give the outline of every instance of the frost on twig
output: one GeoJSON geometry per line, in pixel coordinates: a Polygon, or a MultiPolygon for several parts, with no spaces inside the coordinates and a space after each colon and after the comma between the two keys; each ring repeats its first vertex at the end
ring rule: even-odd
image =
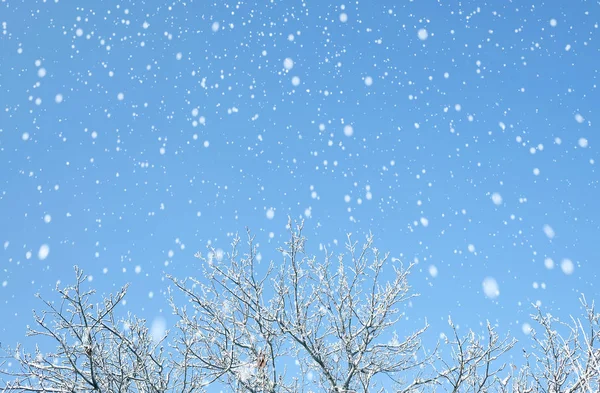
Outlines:
{"type": "Polygon", "coordinates": [[[13,350],[4,347],[6,358],[0,365],[3,374],[8,374],[12,379],[0,384],[3,391],[20,392],[114,392],[134,391],[163,392],[169,384],[169,371],[164,365],[162,342],[153,340],[143,321],[131,316],[123,320],[117,320],[114,311],[125,295],[128,287],[122,288],[117,294],[105,297],[101,303],[94,305],[91,301],[95,291],[82,288],[87,278],[80,269],[75,267],[76,284],[57,291],[61,298],[58,304],[44,300],[45,309],[39,313],[34,311],[35,326],[28,329],[27,335],[39,338],[46,337],[56,344],[55,352],[43,353],[38,347],[33,354],[23,352],[19,345],[13,350]],[[6,369],[8,361],[16,362],[17,369],[6,369]]]}

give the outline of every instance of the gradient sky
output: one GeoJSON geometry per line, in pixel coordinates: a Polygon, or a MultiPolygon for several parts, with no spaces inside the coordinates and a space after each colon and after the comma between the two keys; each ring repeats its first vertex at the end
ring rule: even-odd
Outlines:
{"type": "Polygon", "coordinates": [[[26,326],[33,322],[31,310],[41,306],[34,293],[56,300],[52,291],[58,281],[67,285],[74,281],[73,264],[83,268],[100,294],[112,292],[125,283],[132,283],[126,303],[121,309],[170,326],[174,323],[165,302],[165,272],[182,278],[200,273],[194,253],[208,245],[227,250],[233,235],[248,226],[256,235],[264,259],[281,260],[276,250],[287,239],[286,218],[305,219],[309,251],[318,253],[321,244],[341,253],[346,232],[361,240],[372,231],[378,248],[406,261],[419,260],[409,282],[422,297],[415,299],[399,332],[430,322],[429,346],[448,328],[448,314],[462,329],[478,329],[487,319],[525,343],[533,302],[561,317],[580,313],[579,295],[598,300],[600,220],[598,158],[598,84],[600,6],[594,1],[419,1],[382,0],[330,3],[318,0],[224,1],[25,1],[0,1],[0,326],[0,341],[13,345],[24,340],[26,326]]]}

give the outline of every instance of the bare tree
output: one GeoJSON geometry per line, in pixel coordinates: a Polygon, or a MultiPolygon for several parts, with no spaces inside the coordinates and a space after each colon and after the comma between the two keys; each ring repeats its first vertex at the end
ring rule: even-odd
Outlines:
{"type": "Polygon", "coordinates": [[[534,342],[531,353],[525,353],[527,361],[524,369],[528,383],[525,389],[518,392],[569,393],[600,392],[600,314],[596,314],[594,304],[589,304],[582,295],[581,302],[586,317],[584,321],[571,317],[570,323],[563,322],[549,314],[543,314],[538,306],[536,314],[532,316],[534,320],[539,326],[540,332],[533,330],[531,335],[534,342]]]}
{"type": "Polygon", "coordinates": [[[291,338],[296,351],[305,355],[300,357],[306,370],[313,369],[320,373],[319,386],[326,391],[344,392],[351,391],[370,391],[377,388],[376,376],[384,375],[399,383],[402,373],[422,365],[415,355],[421,351],[421,337],[427,326],[405,337],[399,337],[393,329],[403,316],[400,308],[416,295],[411,293],[407,278],[413,264],[404,267],[399,260],[389,260],[389,254],[381,254],[373,244],[373,237],[369,236],[364,244],[359,248],[349,235],[345,246],[349,254],[336,257],[325,249],[324,261],[304,256],[305,239],[300,225],[296,230],[291,229],[291,238],[286,249],[280,250],[284,255],[284,261],[275,282],[276,318],[282,332],[291,338]]]}
{"type": "Polygon", "coordinates": [[[572,317],[569,323],[563,322],[549,314],[545,314],[536,306],[537,313],[531,316],[539,329],[531,331],[532,345],[527,349],[523,348],[523,359],[519,366],[512,364],[507,368],[501,357],[516,345],[516,341],[507,337],[501,339],[493,327],[488,323],[485,341],[471,331],[461,339],[454,324],[449,320],[453,337],[445,341],[451,348],[450,359],[446,360],[440,356],[433,364],[432,384],[452,393],[464,392],[533,393],[597,393],[600,389],[600,315],[595,312],[594,304],[589,304],[582,295],[581,302],[585,315],[585,321],[572,317]],[[442,368],[435,365],[442,363],[442,368]]]}
{"type": "Polygon", "coordinates": [[[449,360],[439,355],[438,362],[433,364],[434,374],[434,383],[453,393],[463,392],[482,393],[489,392],[494,385],[504,386],[509,382],[510,376],[500,380],[500,374],[506,367],[505,363],[497,364],[503,355],[514,347],[517,341],[508,337],[500,338],[494,327],[488,322],[486,326],[486,334],[482,337],[471,330],[462,338],[450,317],[448,321],[451,331],[451,337],[446,336],[445,344],[450,346],[449,360]],[[440,368],[436,363],[441,364],[440,368]]]}
{"type": "Polygon", "coordinates": [[[231,252],[222,255],[212,248],[206,257],[196,254],[203,263],[203,280],[191,278],[180,280],[170,277],[175,286],[186,294],[195,312],[191,313],[184,307],[179,307],[173,297],[171,303],[174,311],[180,318],[179,328],[181,332],[196,332],[189,344],[180,342],[177,348],[189,361],[215,379],[221,379],[238,391],[299,391],[313,388],[334,392],[370,391],[378,387],[375,376],[384,375],[399,383],[402,373],[424,364],[416,355],[421,347],[420,337],[427,326],[405,337],[400,337],[393,331],[402,316],[401,307],[412,298],[407,280],[411,265],[405,267],[397,260],[391,261],[374,246],[372,235],[359,248],[349,235],[346,247],[348,254],[336,257],[326,250],[323,259],[305,256],[305,239],[302,234],[302,224],[295,227],[289,221],[290,239],[281,251],[283,260],[278,267],[272,261],[261,275],[257,270],[257,249],[252,235],[248,234],[248,250],[243,256],[238,252],[241,239],[235,238],[231,252]],[[285,364],[294,358],[300,371],[290,376],[285,364]]]}
{"type": "Polygon", "coordinates": [[[195,255],[202,261],[203,279],[189,278],[181,280],[169,276],[176,288],[186,296],[192,310],[179,305],[174,293],[170,291],[170,302],[173,312],[180,318],[177,327],[179,334],[172,347],[182,362],[175,364],[178,368],[190,370],[183,378],[183,389],[203,384],[218,381],[227,385],[234,391],[263,392],[298,391],[298,380],[287,380],[285,362],[282,358],[290,353],[273,317],[274,311],[271,301],[265,300],[264,292],[274,268],[272,263],[260,277],[256,267],[256,249],[249,237],[249,254],[240,257],[238,250],[240,239],[235,238],[231,252],[226,254],[211,249],[207,259],[199,253],[195,255]]]}
{"type": "MultiPolygon", "coordinates": [[[[165,361],[160,341],[153,341],[144,322],[131,316],[118,322],[115,318],[114,310],[126,294],[126,287],[116,294],[104,298],[102,303],[94,305],[91,301],[94,290],[84,291],[82,285],[87,278],[80,269],[76,268],[76,284],[62,289],[56,288],[62,299],[58,305],[43,299],[46,309],[40,313],[33,312],[37,328],[28,328],[27,336],[48,337],[56,343],[56,351],[51,353],[43,353],[37,346],[34,354],[24,353],[19,346],[13,351],[8,350],[11,361],[16,361],[19,371],[2,371],[9,374],[14,378],[2,387],[3,391],[22,392],[164,392],[169,384],[170,370],[164,367],[165,361]]],[[[5,368],[7,359],[0,366],[5,368]]]]}
{"type": "Polygon", "coordinates": [[[428,324],[405,336],[397,334],[403,319],[403,309],[414,296],[407,282],[413,264],[404,265],[400,261],[378,251],[370,235],[361,246],[348,235],[345,254],[337,256],[325,249],[322,257],[307,256],[301,224],[295,227],[289,222],[289,240],[281,250],[281,262],[262,263],[254,237],[248,232],[244,253],[240,252],[242,240],[236,236],[228,253],[209,248],[207,255],[195,254],[201,262],[200,278],[170,278],[169,302],[177,322],[173,329],[160,337],[153,337],[143,320],[130,315],[118,319],[116,308],[125,296],[127,287],[95,304],[93,290],[86,290],[86,276],[76,267],[76,285],[57,290],[61,300],[56,303],[43,300],[45,308],[40,314],[34,312],[36,327],[28,330],[28,336],[48,338],[56,344],[55,352],[47,353],[36,347],[34,354],[4,347],[6,355],[0,363],[0,372],[9,379],[0,381],[0,392],[105,392],[184,393],[201,392],[221,386],[231,391],[257,393],[326,392],[337,393],[394,391],[404,393],[447,392],[458,393],[590,393],[599,391],[600,367],[600,314],[582,297],[586,320],[572,319],[566,324],[538,309],[533,318],[540,331],[531,331],[532,346],[523,350],[523,361],[508,366],[504,357],[517,343],[508,336],[501,337],[489,322],[483,335],[470,331],[463,336],[449,318],[451,334],[433,350],[427,352],[420,342],[428,324]]]}

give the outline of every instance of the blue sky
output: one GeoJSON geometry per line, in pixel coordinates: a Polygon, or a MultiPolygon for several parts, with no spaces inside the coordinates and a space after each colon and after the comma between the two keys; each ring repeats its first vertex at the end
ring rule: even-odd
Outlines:
{"type": "Polygon", "coordinates": [[[341,2],[304,1],[216,2],[195,1],[93,2],[3,0],[0,4],[0,308],[2,342],[22,341],[39,293],[50,298],[57,282],[73,283],[73,264],[83,268],[100,294],[112,292],[125,283],[132,283],[124,310],[173,324],[165,299],[165,272],[179,277],[200,274],[194,254],[209,244],[226,250],[234,234],[248,227],[256,234],[264,259],[280,259],[275,250],[285,242],[287,217],[305,219],[309,250],[318,253],[320,244],[341,252],[346,232],[360,239],[372,231],[378,247],[401,259],[420,261],[410,280],[419,297],[407,314],[409,328],[430,321],[430,346],[447,327],[448,314],[462,328],[477,328],[488,319],[524,342],[533,302],[560,316],[579,313],[579,293],[597,301],[600,225],[598,160],[598,28],[600,8],[591,1],[547,2],[407,1],[341,2]]]}

